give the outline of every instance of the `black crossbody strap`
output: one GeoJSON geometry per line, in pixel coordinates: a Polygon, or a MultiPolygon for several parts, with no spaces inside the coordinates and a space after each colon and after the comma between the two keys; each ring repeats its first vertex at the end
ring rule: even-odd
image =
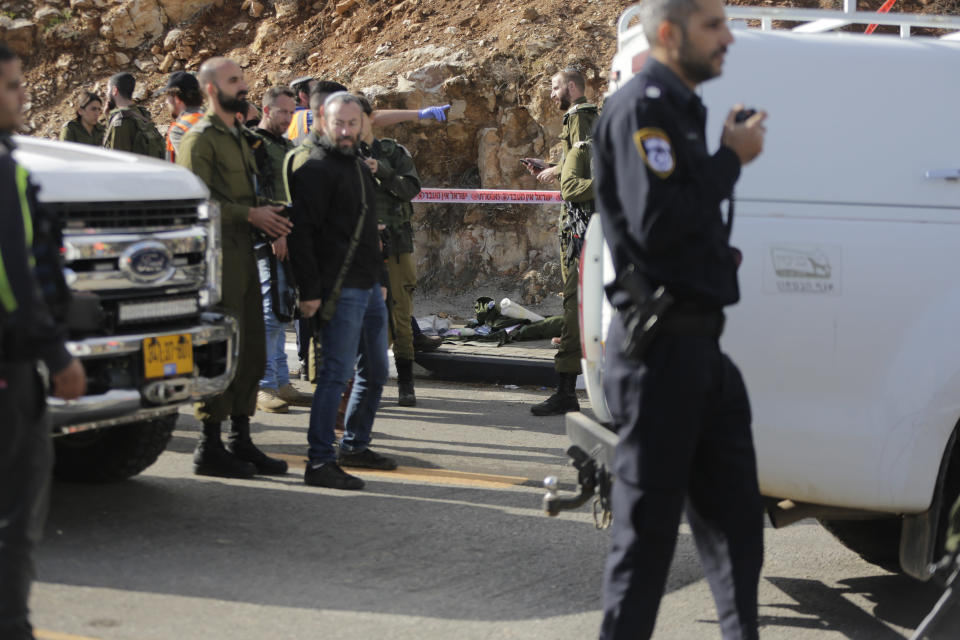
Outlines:
{"type": "Polygon", "coordinates": [[[317,320],[317,329],[324,326],[333,318],[341,292],[344,279],[352,264],[356,250],[360,242],[368,207],[366,197],[364,181],[359,158],[355,163],[359,180],[359,186],[361,201],[361,210],[359,218],[344,259],[328,298],[323,303],[317,320]]]}

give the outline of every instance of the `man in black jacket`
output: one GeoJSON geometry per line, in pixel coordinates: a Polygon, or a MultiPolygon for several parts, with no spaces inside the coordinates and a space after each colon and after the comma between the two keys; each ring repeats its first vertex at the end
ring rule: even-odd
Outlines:
{"type": "Polygon", "coordinates": [[[59,261],[58,220],[37,207],[36,187],[31,183],[27,171],[13,160],[11,134],[21,123],[24,96],[20,60],[0,42],[0,415],[3,419],[0,428],[0,638],[7,640],[33,639],[27,607],[33,572],[31,554],[42,533],[52,460],[49,427],[45,420],[45,393],[35,365],[42,360],[50,374],[53,396],[73,400],[84,393],[86,383],[83,367],[65,348],[65,330],[51,309],[51,304],[64,309],[68,296],[59,261]]]}
{"type": "Polygon", "coordinates": [[[343,91],[331,95],[324,101],[323,132],[309,154],[309,159],[293,173],[291,189],[293,230],[288,238],[291,260],[299,290],[303,317],[317,316],[323,356],[312,406],[308,435],[310,460],[305,470],[305,484],[342,489],[362,489],[363,481],[344,472],[340,465],[387,470],[396,469],[396,462],[369,449],[373,421],[388,374],[387,351],[387,311],[384,303],[386,276],[378,239],[373,177],[356,152],[364,116],[359,98],[343,91]],[[355,382],[347,409],[344,434],[338,456],[334,446],[334,430],[340,398],[356,366],[355,382]]]}

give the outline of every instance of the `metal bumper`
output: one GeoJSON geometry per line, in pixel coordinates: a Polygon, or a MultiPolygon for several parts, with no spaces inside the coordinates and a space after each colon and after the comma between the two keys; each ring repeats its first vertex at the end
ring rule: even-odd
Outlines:
{"type": "MultiPolygon", "coordinates": [[[[113,389],[103,394],[91,395],[68,401],[52,397],[48,398],[48,408],[55,433],[65,434],[148,419],[176,412],[180,405],[222,393],[231,382],[236,372],[238,347],[238,323],[232,316],[216,313],[205,313],[200,316],[202,324],[174,332],[190,335],[195,349],[210,344],[227,342],[226,366],[223,373],[213,377],[202,377],[196,369],[193,375],[146,382],[140,389],[113,389]]],[[[144,340],[159,335],[154,332],[92,339],[67,343],[68,351],[80,360],[140,354],[144,340]]]]}
{"type": "Polygon", "coordinates": [[[565,415],[565,421],[566,433],[572,444],[578,447],[596,461],[598,465],[612,471],[615,451],[619,439],[617,434],[604,427],[581,412],[570,412],[565,415]]]}

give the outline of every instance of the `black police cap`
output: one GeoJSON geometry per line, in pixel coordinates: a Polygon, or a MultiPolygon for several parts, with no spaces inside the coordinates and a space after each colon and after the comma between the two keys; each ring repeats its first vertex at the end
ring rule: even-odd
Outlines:
{"type": "Polygon", "coordinates": [[[200,92],[200,86],[198,81],[194,75],[186,71],[179,70],[172,73],[169,77],[166,85],[154,93],[155,96],[163,94],[175,89],[178,89],[183,92],[200,92]]]}

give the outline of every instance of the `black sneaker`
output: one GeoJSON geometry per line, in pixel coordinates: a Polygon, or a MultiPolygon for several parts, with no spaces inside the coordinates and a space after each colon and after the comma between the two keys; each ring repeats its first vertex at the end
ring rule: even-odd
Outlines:
{"type": "Polygon", "coordinates": [[[304,472],[304,483],[310,486],[347,490],[361,490],[366,485],[362,479],[348,474],[335,462],[326,462],[317,467],[313,467],[308,463],[304,472]]]}
{"type": "Polygon", "coordinates": [[[337,460],[340,465],[350,467],[364,468],[389,471],[397,468],[397,462],[393,459],[379,454],[368,448],[358,452],[346,452],[341,448],[337,460]]]}

